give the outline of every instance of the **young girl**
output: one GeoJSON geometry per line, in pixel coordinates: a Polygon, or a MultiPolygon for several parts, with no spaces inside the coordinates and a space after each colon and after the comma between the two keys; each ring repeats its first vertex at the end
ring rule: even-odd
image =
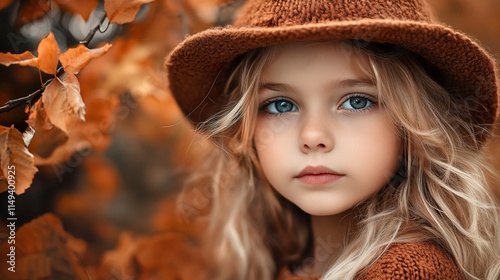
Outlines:
{"type": "Polygon", "coordinates": [[[481,148],[488,137],[497,112],[497,85],[494,62],[484,50],[464,35],[434,22],[425,3],[419,0],[394,1],[386,0],[340,1],[328,0],[249,0],[234,25],[205,31],[188,38],[174,50],[167,60],[171,90],[188,118],[219,146],[206,166],[212,170],[211,188],[207,195],[212,198],[210,231],[206,239],[217,262],[214,279],[327,279],[500,279],[500,221],[498,209],[486,183],[484,172],[488,170],[481,148]]]}

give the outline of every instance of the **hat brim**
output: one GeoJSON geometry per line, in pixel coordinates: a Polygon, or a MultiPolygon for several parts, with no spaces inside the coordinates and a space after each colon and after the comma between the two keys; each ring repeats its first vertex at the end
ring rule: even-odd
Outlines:
{"type": "Polygon", "coordinates": [[[381,20],[365,19],[366,20],[320,23],[275,28],[255,27],[229,27],[209,29],[189,37],[175,48],[167,58],[166,64],[168,68],[169,82],[171,90],[183,112],[195,124],[202,122],[220,110],[224,103],[220,98],[220,94],[230,69],[226,69],[231,61],[240,55],[252,49],[278,44],[305,41],[330,40],[345,40],[354,39],[399,45],[419,55],[444,75],[448,81],[444,86],[457,100],[466,104],[467,120],[489,129],[495,118],[498,105],[496,74],[495,66],[491,57],[475,42],[463,34],[443,25],[413,21],[381,20]]]}

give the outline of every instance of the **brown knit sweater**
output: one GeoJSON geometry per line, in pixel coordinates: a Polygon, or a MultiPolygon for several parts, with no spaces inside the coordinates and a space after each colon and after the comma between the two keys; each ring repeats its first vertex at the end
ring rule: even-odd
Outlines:
{"type": "MultiPolygon", "coordinates": [[[[431,243],[395,243],[372,265],[363,273],[356,277],[356,280],[411,279],[439,279],[454,280],[463,279],[458,268],[447,253],[440,247],[431,243]]],[[[295,276],[287,269],[283,269],[278,276],[278,280],[316,280],[320,277],[299,277],[295,276]]]]}

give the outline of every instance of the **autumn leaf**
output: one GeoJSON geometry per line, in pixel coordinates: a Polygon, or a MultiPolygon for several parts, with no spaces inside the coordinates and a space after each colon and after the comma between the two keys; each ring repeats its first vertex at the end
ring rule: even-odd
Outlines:
{"type": "Polygon", "coordinates": [[[34,157],[28,150],[23,139],[23,136],[13,125],[9,128],[0,126],[0,167],[5,177],[9,180],[9,175],[13,175],[14,179],[15,191],[17,195],[24,193],[26,189],[30,187],[34,176],[38,170],[34,164],[34,157]]]}
{"type": "Polygon", "coordinates": [[[97,5],[98,1],[99,0],[88,0],[84,1],[78,0],[55,0],[55,1],[62,9],[71,13],[78,14],[86,21],[87,21],[91,13],[97,5]]]}
{"type": "MultiPolygon", "coordinates": [[[[67,161],[75,153],[90,148],[94,151],[99,152],[103,151],[108,147],[111,142],[111,138],[110,134],[114,127],[116,120],[116,114],[119,105],[118,100],[114,97],[102,96],[94,91],[91,95],[87,94],[85,101],[86,107],[85,122],[79,122],[71,130],[70,134],[61,131],[58,127],[54,126],[49,130],[38,129],[30,146],[29,150],[35,155],[35,165],[55,165],[67,161]]],[[[89,84],[89,80],[80,80],[81,86],[85,83],[89,84]]]]}
{"type": "Polygon", "coordinates": [[[68,134],[64,132],[54,125],[51,129],[47,130],[42,129],[37,131],[34,137],[33,144],[28,148],[35,156],[35,164],[40,165],[37,161],[37,157],[44,159],[51,157],[56,149],[68,142],[69,138],[68,134]]]}
{"type": "Polygon", "coordinates": [[[209,279],[210,263],[200,252],[200,248],[198,244],[188,236],[181,233],[172,232],[168,232],[151,236],[143,236],[135,237],[131,234],[127,232],[123,232],[119,237],[117,249],[103,253],[99,270],[102,279],[134,279],[134,276],[139,279],[177,279],[181,280],[186,279],[209,279]]]}
{"type": "Polygon", "coordinates": [[[122,24],[127,23],[133,21],[137,13],[142,5],[148,3],[155,1],[153,0],[105,0],[104,5],[105,11],[110,23],[115,23],[122,24]]]}
{"type": "Polygon", "coordinates": [[[47,158],[51,156],[55,149],[67,142],[69,138],[67,134],[51,123],[45,111],[42,100],[41,98],[30,108],[28,120],[26,121],[30,126],[35,128],[36,132],[34,136],[34,145],[31,145],[29,149],[34,155],[43,158],[47,158]]]}
{"type": "Polygon", "coordinates": [[[38,53],[38,68],[42,71],[48,74],[55,74],[56,72],[60,50],[56,41],[53,34],[49,32],[48,36],[41,40],[39,44],[37,49],[38,53]]]}
{"type": "Polygon", "coordinates": [[[15,25],[18,26],[23,25],[27,23],[41,18],[45,16],[50,10],[50,0],[27,0],[25,1],[21,1],[21,5],[15,21],[15,25]]]}
{"type": "Polygon", "coordinates": [[[135,263],[135,256],[138,249],[137,244],[137,238],[127,232],[122,232],[118,238],[117,247],[112,251],[105,252],[102,256],[101,263],[99,268],[101,277],[103,279],[123,279],[127,276],[137,275],[137,266],[135,263]],[[117,276],[119,277],[112,277],[117,276]]]}
{"type": "Polygon", "coordinates": [[[75,75],[71,73],[66,73],[61,79],[57,77],[47,86],[43,95],[42,94],[42,99],[45,111],[51,123],[66,132],[72,128],[78,121],[85,121],[85,104],[84,104],[80,94],[80,85],[75,75]]]}
{"type": "Polygon", "coordinates": [[[60,60],[66,72],[70,72],[76,74],[83,68],[93,59],[103,56],[110,48],[112,44],[105,44],[104,46],[99,48],[93,49],[89,49],[83,45],[78,45],[77,47],[69,49],[60,56],[60,60]]]}
{"type": "Polygon", "coordinates": [[[29,116],[27,121],[26,119],[26,121],[30,126],[35,128],[36,129],[41,129],[48,130],[52,128],[53,126],[48,117],[45,111],[42,99],[39,99],[34,105],[29,108],[29,116]]]}
{"type": "Polygon", "coordinates": [[[42,71],[48,74],[55,74],[58,62],[58,59],[60,52],[58,45],[52,33],[49,33],[46,37],[42,39],[37,48],[38,56],[39,57],[35,57],[31,52],[27,51],[23,53],[19,54],[5,53],[0,53],[0,63],[6,66],[10,66],[11,64],[15,64],[23,66],[30,66],[39,68],[42,71]]]}
{"type": "MultiPolygon", "coordinates": [[[[64,230],[61,219],[52,214],[44,214],[19,228],[16,233],[15,245],[16,263],[16,270],[14,274],[6,268],[10,265],[6,262],[1,262],[0,267],[0,279],[88,279],[89,278],[82,264],[82,260],[87,249],[87,245],[85,241],[75,238],[64,230]]],[[[10,245],[6,242],[0,245],[0,251],[7,252],[10,245]]]]}
{"type": "Polygon", "coordinates": [[[13,54],[9,52],[7,53],[0,53],[0,64],[2,64],[6,66],[10,66],[12,64],[17,64],[25,66],[32,66],[36,67],[37,66],[36,62],[36,58],[31,52],[27,51],[26,52],[19,54],[13,54]]]}

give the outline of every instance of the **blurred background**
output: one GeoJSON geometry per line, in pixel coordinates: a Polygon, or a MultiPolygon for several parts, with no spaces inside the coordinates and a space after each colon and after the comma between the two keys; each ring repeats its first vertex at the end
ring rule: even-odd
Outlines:
{"type": "MultiPolygon", "coordinates": [[[[192,128],[183,117],[169,93],[163,58],[188,34],[192,34],[212,26],[228,24],[243,1],[205,0],[157,0],[142,6],[133,23],[104,25],[91,42],[90,47],[96,47],[108,41],[114,45],[106,55],[93,61],[78,75],[83,100],[86,105],[86,121],[73,129],[67,139],[60,135],[46,134],[34,138],[29,148],[39,169],[30,188],[16,199],[17,228],[37,218],[43,217],[39,224],[33,224],[16,238],[29,238],[34,245],[20,244],[25,255],[31,252],[53,252],[57,242],[51,245],[46,242],[60,237],[72,253],[62,258],[59,267],[41,273],[51,280],[55,274],[66,280],[84,274],[107,279],[125,279],[137,275],[137,264],[131,266],[131,259],[138,245],[153,250],[161,241],[153,239],[166,233],[179,232],[194,240],[199,236],[209,203],[203,194],[191,192],[187,203],[178,203],[175,199],[186,179],[186,175],[196,171],[196,166],[203,158],[203,151],[210,146],[192,132],[192,128]]],[[[102,1],[81,1],[75,9],[64,5],[64,1],[28,1],[0,1],[0,52],[20,53],[27,50],[35,51],[39,41],[50,32],[54,34],[61,52],[78,44],[97,23],[104,12],[102,1]],[[88,10],[88,20],[82,19],[81,10],[88,10]]],[[[500,58],[500,0],[429,0],[439,19],[443,22],[474,37],[496,57],[500,58]]],[[[27,95],[40,88],[40,80],[48,78],[32,67],[0,66],[0,106],[9,100],[27,95]]],[[[22,106],[0,115],[0,125],[7,126],[13,125],[22,132],[27,127],[25,110],[22,106]]],[[[500,142],[498,138],[486,144],[493,164],[500,171],[500,142]]],[[[7,194],[3,192],[0,196],[0,214],[4,223],[7,216],[7,194]]],[[[8,232],[6,226],[0,226],[0,249],[4,247],[8,232]]],[[[500,184],[492,179],[494,190],[500,199],[500,184]]],[[[6,269],[2,258],[0,278],[6,269]]],[[[500,126],[497,121],[495,133],[500,136],[500,126]]],[[[33,265],[33,260],[24,262],[25,266],[33,265]]],[[[36,261],[48,261],[42,255],[36,261]]]]}

